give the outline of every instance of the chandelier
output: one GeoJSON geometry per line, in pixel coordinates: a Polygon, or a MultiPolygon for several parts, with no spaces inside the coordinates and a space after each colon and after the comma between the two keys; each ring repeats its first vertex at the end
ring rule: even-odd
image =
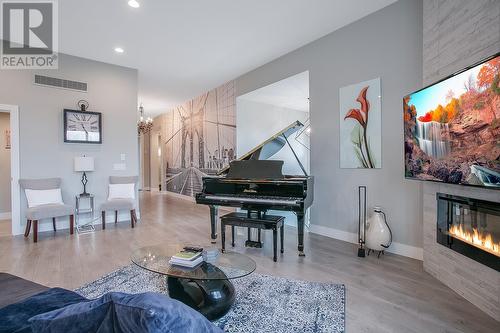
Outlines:
{"type": "Polygon", "coordinates": [[[139,136],[142,132],[142,134],[146,134],[150,132],[153,126],[153,121],[151,117],[146,118],[145,120],[144,113],[144,108],[142,104],[142,102],[139,108],[140,115],[140,118],[137,124],[138,132],[139,136]]]}

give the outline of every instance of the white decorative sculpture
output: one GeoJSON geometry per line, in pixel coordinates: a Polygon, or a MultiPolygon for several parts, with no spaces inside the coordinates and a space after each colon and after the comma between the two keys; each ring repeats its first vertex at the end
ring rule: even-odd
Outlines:
{"type": "Polygon", "coordinates": [[[376,206],[373,209],[373,213],[367,222],[366,238],[365,240],[366,248],[373,251],[379,251],[379,257],[382,252],[389,247],[392,242],[392,232],[387,222],[385,214],[380,207],[376,206]]]}

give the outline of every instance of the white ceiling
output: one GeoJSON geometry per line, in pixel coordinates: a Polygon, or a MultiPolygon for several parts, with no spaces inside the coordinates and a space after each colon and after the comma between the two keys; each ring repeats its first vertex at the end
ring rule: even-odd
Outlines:
{"type": "Polygon", "coordinates": [[[240,99],[262,103],[290,109],[301,110],[299,111],[309,112],[309,72],[307,71],[295,75],[261,88],[240,96],[237,98],[240,99]]]}
{"type": "Polygon", "coordinates": [[[139,0],[141,7],[136,10],[127,5],[128,0],[61,0],[59,4],[59,50],[64,53],[139,69],[139,101],[144,103],[146,113],[157,114],[251,70],[394,2],[395,0],[199,0],[139,0]],[[119,45],[126,51],[118,55],[113,49],[119,45]]]}

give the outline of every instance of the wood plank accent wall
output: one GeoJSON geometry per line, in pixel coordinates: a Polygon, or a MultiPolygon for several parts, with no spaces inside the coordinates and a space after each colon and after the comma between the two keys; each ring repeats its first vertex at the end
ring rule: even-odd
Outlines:
{"type": "MultiPolygon", "coordinates": [[[[500,51],[500,1],[494,0],[424,0],[423,5],[423,84],[427,85],[488,56],[500,51]]],[[[428,183],[423,184],[423,231],[424,269],[462,296],[500,322],[500,273],[441,245],[436,242],[436,231],[437,211],[436,192],[446,193],[492,201],[500,203],[500,191],[473,188],[461,186],[428,183]]]]}

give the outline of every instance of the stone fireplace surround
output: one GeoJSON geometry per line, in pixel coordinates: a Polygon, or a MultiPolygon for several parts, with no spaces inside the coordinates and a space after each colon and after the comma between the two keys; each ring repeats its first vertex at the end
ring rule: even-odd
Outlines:
{"type": "MultiPolygon", "coordinates": [[[[500,0],[423,0],[423,86],[428,85],[493,54],[500,50],[500,0]]],[[[500,190],[493,190],[428,182],[423,182],[422,185],[423,191],[423,265],[425,270],[489,315],[500,322],[500,273],[488,267],[443,246],[436,241],[437,206],[436,192],[491,201],[500,203],[500,190]]]]}
{"type": "Polygon", "coordinates": [[[438,192],[496,202],[500,202],[500,190],[477,189],[464,186],[449,185],[436,183],[423,183],[423,230],[424,234],[423,245],[423,259],[424,270],[432,275],[495,319],[500,321],[500,273],[493,269],[437,243],[436,239],[437,203],[436,196],[438,192]]]}

